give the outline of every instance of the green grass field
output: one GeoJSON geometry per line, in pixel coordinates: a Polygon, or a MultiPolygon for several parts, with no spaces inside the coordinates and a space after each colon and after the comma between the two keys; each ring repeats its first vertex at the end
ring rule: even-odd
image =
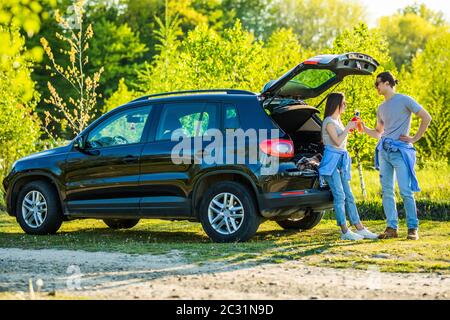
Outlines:
{"type": "MultiPolygon", "coordinates": [[[[398,272],[438,272],[450,274],[450,222],[423,221],[421,225],[421,240],[416,242],[406,240],[406,227],[402,221],[399,239],[379,241],[365,241],[357,243],[351,243],[339,240],[338,229],[333,220],[324,220],[313,230],[302,232],[283,231],[274,221],[262,224],[256,236],[247,243],[217,244],[210,241],[198,223],[182,222],[173,222],[158,220],[142,220],[134,229],[114,231],[109,229],[100,221],[90,219],[73,221],[64,223],[61,229],[55,236],[35,236],[25,235],[13,218],[3,214],[0,217],[0,247],[29,248],[40,249],[47,248],[98,251],[116,251],[137,254],[162,254],[177,250],[190,262],[201,263],[216,261],[228,263],[243,263],[247,262],[264,263],[279,263],[291,260],[302,260],[307,264],[343,268],[349,267],[364,269],[371,265],[378,265],[381,271],[398,272]]],[[[384,229],[384,221],[369,221],[365,224],[377,233],[384,229]]]]}
{"type": "MultiPolygon", "coordinates": [[[[450,201],[450,166],[443,166],[438,168],[430,167],[416,170],[421,191],[422,192],[416,193],[416,200],[428,200],[436,202],[450,201]]],[[[368,169],[364,169],[364,179],[367,191],[367,201],[379,200],[381,196],[381,190],[379,178],[379,171],[370,168],[368,169]]],[[[352,190],[357,201],[363,200],[363,197],[360,185],[359,177],[356,169],[353,168],[351,184],[352,190]]],[[[401,199],[397,185],[396,188],[396,195],[397,199],[401,199]]]]}
{"type": "MultiPolygon", "coordinates": [[[[230,263],[257,262],[281,262],[296,259],[300,259],[310,264],[323,266],[365,268],[371,265],[379,265],[382,271],[415,272],[426,272],[437,271],[450,274],[450,222],[421,221],[421,240],[417,242],[406,241],[406,223],[401,223],[401,238],[397,240],[377,241],[365,241],[361,243],[349,243],[338,240],[338,230],[333,219],[333,214],[327,214],[328,219],[324,220],[315,229],[299,233],[283,231],[274,221],[262,224],[256,236],[249,243],[227,244],[219,244],[211,243],[199,224],[186,222],[171,222],[159,220],[144,220],[131,230],[111,231],[100,220],[78,220],[64,223],[60,231],[55,236],[35,236],[25,235],[14,219],[0,212],[0,247],[33,248],[51,248],[96,251],[117,251],[129,253],[138,253],[162,254],[179,249],[187,260],[193,262],[222,261],[230,263]]],[[[438,169],[423,169],[418,171],[422,192],[416,195],[417,200],[423,199],[438,203],[448,201],[450,197],[450,167],[438,169]]],[[[379,191],[378,172],[374,170],[365,170],[365,178],[370,201],[379,201],[379,191]]],[[[354,171],[352,183],[354,194],[358,200],[362,200],[357,173],[354,171]]],[[[380,232],[384,230],[385,224],[382,220],[365,222],[373,231],[380,232]]]]}

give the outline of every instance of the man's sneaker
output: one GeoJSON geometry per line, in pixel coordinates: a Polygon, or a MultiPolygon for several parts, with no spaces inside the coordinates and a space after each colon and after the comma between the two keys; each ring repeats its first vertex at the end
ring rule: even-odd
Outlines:
{"type": "Polygon", "coordinates": [[[388,226],[384,232],[377,237],[380,239],[385,239],[398,238],[398,234],[397,230],[389,227],[388,226]]]}
{"type": "Polygon", "coordinates": [[[360,240],[364,239],[364,237],[351,231],[352,230],[347,230],[346,234],[341,231],[341,240],[349,240],[353,241],[360,240]]]}
{"type": "Polygon", "coordinates": [[[418,230],[416,229],[408,229],[408,233],[407,238],[409,240],[419,240],[418,230]]]}
{"type": "Polygon", "coordinates": [[[355,233],[362,236],[366,239],[378,239],[378,235],[371,232],[367,229],[365,228],[361,230],[356,230],[355,233]]]}

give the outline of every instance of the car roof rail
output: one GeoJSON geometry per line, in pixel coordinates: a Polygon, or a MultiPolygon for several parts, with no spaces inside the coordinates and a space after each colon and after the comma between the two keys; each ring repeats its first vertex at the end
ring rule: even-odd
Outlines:
{"type": "Polygon", "coordinates": [[[232,89],[207,89],[203,90],[192,90],[178,91],[162,93],[147,95],[138,98],[131,101],[132,102],[142,101],[150,99],[156,97],[168,96],[173,95],[194,94],[209,93],[220,93],[233,94],[252,95],[256,95],[256,93],[244,90],[232,89]]]}

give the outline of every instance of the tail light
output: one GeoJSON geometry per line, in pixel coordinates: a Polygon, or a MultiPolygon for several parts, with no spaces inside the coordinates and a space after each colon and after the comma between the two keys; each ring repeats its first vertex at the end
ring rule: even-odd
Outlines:
{"type": "Polygon", "coordinates": [[[294,155],[294,146],[293,142],[289,139],[269,139],[261,142],[260,145],[260,149],[265,153],[271,156],[282,158],[292,158],[294,155]]]}

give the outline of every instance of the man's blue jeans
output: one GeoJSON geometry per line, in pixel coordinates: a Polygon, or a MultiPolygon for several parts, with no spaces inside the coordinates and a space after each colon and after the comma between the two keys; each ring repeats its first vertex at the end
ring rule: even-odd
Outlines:
{"type": "Polygon", "coordinates": [[[402,197],[406,214],[408,229],[417,229],[419,224],[417,216],[416,203],[414,198],[414,194],[410,186],[410,181],[408,169],[401,155],[400,151],[388,151],[383,148],[380,152],[379,165],[380,163],[380,178],[382,189],[382,199],[384,211],[387,219],[387,226],[396,229],[398,228],[398,211],[397,213],[394,191],[394,171],[396,176],[401,196],[402,197]]]}
{"type": "Polygon", "coordinates": [[[342,156],[341,160],[338,164],[335,170],[331,176],[323,176],[323,177],[329,185],[333,195],[334,201],[334,209],[338,227],[339,226],[346,225],[346,217],[345,213],[348,213],[351,224],[355,225],[360,223],[360,219],[353,195],[350,187],[349,182],[345,177],[345,175],[342,169],[342,156]]]}

